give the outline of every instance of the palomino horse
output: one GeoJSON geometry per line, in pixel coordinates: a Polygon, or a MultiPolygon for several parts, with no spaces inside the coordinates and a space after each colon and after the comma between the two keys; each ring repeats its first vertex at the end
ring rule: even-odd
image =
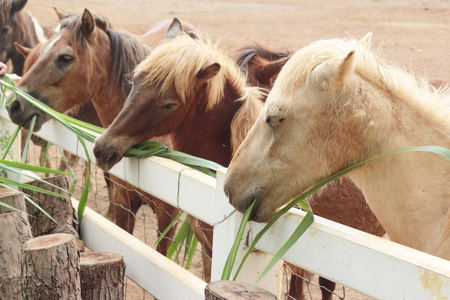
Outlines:
{"type": "MultiPolygon", "coordinates": [[[[93,102],[103,125],[107,127],[119,112],[131,87],[127,77],[133,69],[149,53],[149,48],[143,45],[132,35],[114,30],[107,21],[99,17],[94,18],[90,12],[86,10],[81,14],[74,14],[66,17],[55,27],[56,31],[48,42],[43,44],[36,61],[22,79],[19,87],[26,92],[34,96],[54,109],[63,112],[73,107],[89,100],[93,102]]],[[[116,178],[112,178],[113,182],[118,182],[114,189],[114,218],[117,225],[132,233],[135,220],[134,216],[143,201],[150,204],[157,216],[159,233],[164,231],[170,223],[177,210],[171,206],[141,191],[137,190],[116,178]]],[[[37,115],[35,130],[39,130],[48,117],[20,97],[9,107],[10,117],[15,123],[26,126],[33,115],[37,115]]],[[[171,230],[168,234],[168,238],[163,240],[158,246],[158,250],[165,254],[175,231],[171,230]]]]}
{"type": "MultiPolygon", "coordinates": [[[[368,207],[364,197],[360,189],[347,178],[343,178],[337,180],[323,188],[320,192],[313,194],[309,199],[312,208],[315,214],[334,221],[366,232],[374,235],[381,236],[385,234],[384,230],[373,213],[368,207]]],[[[247,79],[250,85],[257,86],[270,90],[281,69],[287,61],[293,54],[289,52],[275,52],[265,48],[260,45],[252,45],[235,51],[235,58],[238,64],[247,74],[247,79]]],[[[303,278],[305,273],[301,268],[288,264],[293,274],[290,281],[289,294],[293,299],[303,299],[304,295],[303,278]]],[[[322,295],[322,299],[332,299],[333,292],[335,288],[335,283],[319,276],[319,283],[322,295]]]]}
{"type": "MultiPolygon", "coordinates": [[[[262,108],[261,93],[257,88],[246,87],[246,79],[236,64],[228,57],[214,46],[208,39],[182,33],[180,28],[171,28],[168,33],[169,40],[162,42],[135,70],[133,78],[133,88],[122,111],[106,132],[97,139],[94,147],[97,163],[103,170],[108,170],[121,159],[125,152],[135,144],[162,135],[169,135],[174,149],[214,161],[223,165],[228,165],[235,147],[240,144],[262,108]]],[[[205,280],[210,281],[211,265],[210,259],[212,252],[212,227],[200,221],[190,217],[196,236],[203,246],[203,261],[205,280]]]]}
{"type": "MultiPolygon", "coordinates": [[[[315,42],[295,53],[281,71],[258,119],[234,157],[228,170],[225,189],[232,205],[241,212],[245,211],[252,200],[258,199],[251,217],[254,221],[265,222],[271,218],[278,208],[320,180],[354,163],[395,150],[423,145],[435,145],[450,148],[449,89],[432,89],[426,81],[421,81],[382,59],[370,50],[370,34],[360,41],[334,39],[315,42]]],[[[427,153],[408,153],[387,157],[356,169],[348,175],[361,189],[369,205],[392,240],[446,259],[450,259],[450,170],[449,161],[438,155],[427,153]]]]}
{"type": "Polygon", "coordinates": [[[45,42],[47,39],[43,29],[32,16],[22,10],[28,0],[4,0],[0,2],[0,61],[6,63],[10,60],[12,61],[13,71],[20,76],[23,74],[24,58],[15,48],[14,43],[18,43],[31,48],[40,42],[45,42]]]}

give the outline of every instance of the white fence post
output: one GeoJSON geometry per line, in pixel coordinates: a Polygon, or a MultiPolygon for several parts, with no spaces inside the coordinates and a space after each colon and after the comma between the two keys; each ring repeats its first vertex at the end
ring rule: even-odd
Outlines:
{"type": "MultiPolygon", "coordinates": [[[[243,215],[236,211],[224,221],[214,225],[213,255],[212,260],[212,281],[216,281],[221,279],[222,271],[229,252],[233,244],[243,215]]],[[[250,284],[254,284],[258,277],[271,260],[272,256],[263,252],[255,250],[248,258],[237,279],[238,281],[250,284]]],[[[280,260],[275,267],[258,283],[258,286],[276,295],[280,298],[282,292],[281,285],[282,263],[280,260]]],[[[226,169],[220,169],[216,174],[216,210],[229,210],[230,205],[223,191],[226,169]]],[[[233,270],[233,276],[249,246],[245,243],[250,233],[248,228],[243,236],[243,240],[236,259],[233,270]]]]}

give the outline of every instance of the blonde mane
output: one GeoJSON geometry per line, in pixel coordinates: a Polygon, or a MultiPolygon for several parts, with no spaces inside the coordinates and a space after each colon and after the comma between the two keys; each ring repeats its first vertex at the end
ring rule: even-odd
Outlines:
{"type": "Polygon", "coordinates": [[[311,73],[315,68],[322,63],[331,59],[345,56],[351,51],[355,51],[355,72],[363,78],[379,88],[384,90],[395,97],[409,103],[410,106],[421,112],[421,114],[441,123],[445,126],[447,132],[450,132],[450,89],[447,87],[436,89],[429,84],[427,80],[420,78],[408,73],[398,66],[383,59],[377,56],[377,53],[369,49],[365,42],[354,40],[356,39],[333,39],[329,40],[320,40],[309,45],[298,51],[288,62],[282,70],[278,78],[281,91],[291,91],[292,99],[294,99],[296,91],[309,82],[311,73]]]}
{"type": "Polygon", "coordinates": [[[215,63],[219,63],[221,68],[218,74],[207,81],[207,110],[213,109],[224,97],[224,88],[228,82],[240,96],[236,101],[242,102],[242,106],[234,116],[231,125],[231,141],[233,154],[235,152],[256,120],[263,106],[262,97],[262,91],[257,88],[246,87],[246,78],[238,66],[227,55],[222,52],[206,37],[195,40],[183,32],[179,36],[165,41],[156,47],[148,57],[137,66],[135,73],[143,74],[143,84],[157,84],[161,86],[161,93],[165,93],[170,86],[174,85],[178,96],[184,101],[194,93],[196,74],[205,66],[215,63]]]}
{"type": "Polygon", "coordinates": [[[213,63],[219,63],[221,67],[220,73],[208,80],[207,85],[208,102],[207,106],[208,110],[217,105],[224,96],[224,88],[227,81],[238,91],[242,91],[245,86],[245,77],[232,60],[218,49],[216,44],[214,44],[206,37],[197,40],[182,32],[178,37],[164,41],[154,49],[148,57],[137,66],[134,73],[140,73],[144,74],[143,84],[157,84],[161,85],[161,93],[166,92],[171,85],[175,85],[176,92],[181,98],[184,101],[194,93],[196,74],[204,67],[213,63]]]}

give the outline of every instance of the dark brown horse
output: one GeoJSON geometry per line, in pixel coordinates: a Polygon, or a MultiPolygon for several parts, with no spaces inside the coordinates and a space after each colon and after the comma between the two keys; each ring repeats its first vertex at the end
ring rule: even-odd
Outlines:
{"type": "MultiPolygon", "coordinates": [[[[319,192],[312,195],[309,200],[315,214],[334,221],[381,237],[385,232],[370,208],[369,208],[361,191],[353,183],[349,178],[343,178],[333,182],[325,187],[319,192]]],[[[248,74],[248,81],[251,85],[265,88],[270,90],[274,81],[283,66],[291,56],[292,52],[275,52],[265,48],[260,45],[254,45],[240,49],[235,52],[237,64],[248,74]]],[[[305,272],[298,267],[289,264],[289,267],[293,273],[290,283],[289,294],[293,299],[303,299],[304,295],[303,279],[305,272]]],[[[322,299],[331,300],[335,287],[335,283],[319,276],[319,283],[322,294],[322,299]]]]}
{"type": "Polygon", "coordinates": [[[26,47],[32,48],[33,47],[40,42],[44,42],[47,40],[44,29],[40,26],[32,16],[22,10],[27,2],[27,0],[2,0],[0,3],[0,61],[6,63],[11,60],[13,67],[13,72],[20,76],[23,74],[24,58],[16,49],[13,43],[18,43],[26,47]]]}
{"type": "MultiPolygon", "coordinates": [[[[140,43],[135,36],[114,30],[104,18],[92,15],[88,10],[81,14],[72,14],[63,18],[55,28],[52,38],[41,46],[38,58],[23,78],[19,86],[23,90],[39,99],[54,109],[63,112],[89,100],[94,104],[102,123],[107,128],[121,109],[131,87],[129,83],[128,76],[136,65],[149,53],[150,49],[140,43]]],[[[177,210],[164,202],[138,190],[117,178],[111,179],[118,184],[114,186],[114,219],[117,224],[129,232],[133,231],[135,220],[135,215],[143,202],[148,204],[155,210],[158,220],[159,233],[163,231],[170,223],[177,210]]],[[[32,116],[37,115],[35,130],[39,130],[48,117],[23,99],[19,97],[9,108],[10,118],[17,124],[26,126],[32,116]]],[[[175,231],[171,230],[166,237],[158,246],[158,250],[165,254],[175,231]]]]}
{"type": "MultiPolygon", "coordinates": [[[[242,140],[262,107],[260,90],[246,86],[246,78],[236,64],[206,39],[196,39],[184,33],[178,28],[170,28],[168,35],[171,39],[160,44],[136,69],[133,78],[133,88],[122,111],[104,134],[97,139],[94,149],[98,165],[106,171],[120,160],[124,153],[135,144],[162,135],[169,135],[174,149],[211,160],[227,166],[234,150],[242,140]],[[133,126],[130,126],[129,120],[133,120],[133,126]]],[[[202,245],[204,253],[204,279],[209,281],[211,269],[210,259],[212,252],[212,227],[191,217],[190,219],[197,237],[202,245]]]]}

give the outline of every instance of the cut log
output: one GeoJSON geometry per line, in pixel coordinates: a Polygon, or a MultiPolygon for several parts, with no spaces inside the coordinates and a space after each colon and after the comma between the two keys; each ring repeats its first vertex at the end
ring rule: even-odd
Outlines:
{"type": "Polygon", "coordinates": [[[80,239],[79,241],[78,226],[78,221],[73,207],[71,203],[70,194],[66,191],[70,190],[67,179],[64,175],[45,178],[44,179],[46,181],[58,187],[52,186],[49,184],[38,181],[26,182],[31,185],[55,192],[61,195],[60,197],[37,192],[25,189],[20,189],[25,193],[29,195],[39,206],[55,219],[56,223],[49,218],[40,210],[35,206],[27,202],[27,210],[29,215],[34,217],[30,217],[30,223],[32,227],[32,232],[34,237],[51,234],[60,233],[66,233],[74,235],[77,239],[78,250],[82,253],[84,246],[80,239]]]}
{"type": "Polygon", "coordinates": [[[94,300],[101,299],[120,300],[124,299],[124,288],[125,264],[121,255],[111,253],[95,252],[89,253],[80,253],[80,269],[81,295],[83,300],[94,300]]]}
{"type": "Polygon", "coordinates": [[[253,287],[249,284],[239,282],[231,281],[218,281],[214,282],[211,282],[206,286],[205,291],[205,300],[269,300],[273,300],[278,298],[271,293],[263,289],[257,287],[253,287]]]}
{"type": "Polygon", "coordinates": [[[0,214],[0,228],[2,232],[0,235],[0,299],[23,299],[22,297],[20,285],[21,277],[21,253],[23,244],[27,241],[32,238],[31,232],[31,228],[26,212],[11,212],[0,214]]]}
{"type": "MultiPolygon", "coordinates": [[[[0,189],[0,201],[18,209],[19,210],[23,212],[27,211],[26,207],[26,203],[23,194],[17,191],[13,191],[6,189],[0,189]]],[[[0,205],[0,214],[12,212],[14,212],[15,211],[3,206],[0,205]]]]}
{"type": "Polygon", "coordinates": [[[22,294],[24,299],[74,299],[81,300],[79,259],[74,236],[69,234],[52,234],[31,239],[24,244],[22,256],[22,272],[21,276],[22,294]]]}

